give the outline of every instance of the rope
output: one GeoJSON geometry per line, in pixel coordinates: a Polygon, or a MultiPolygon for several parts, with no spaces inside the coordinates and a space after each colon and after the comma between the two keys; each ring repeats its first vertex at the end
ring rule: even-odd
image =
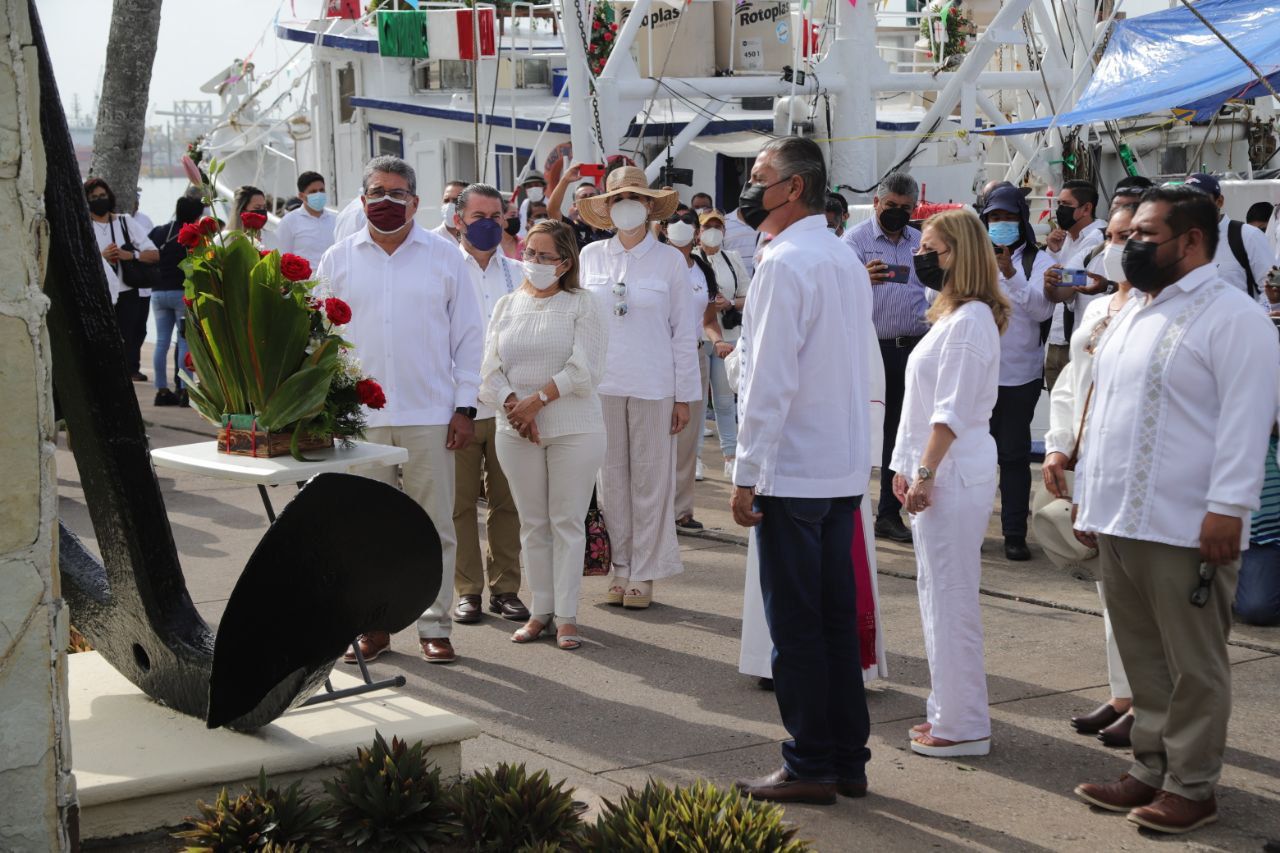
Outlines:
{"type": "Polygon", "coordinates": [[[1280,99],[1280,97],[1265,75],[1218,30],[1204,17],[1199,10],[1185,0],[1181,0],[1182,4],[1194,15],[1226,46],[1243,62],[1269,92],[1273,98],[1280,99]]]}

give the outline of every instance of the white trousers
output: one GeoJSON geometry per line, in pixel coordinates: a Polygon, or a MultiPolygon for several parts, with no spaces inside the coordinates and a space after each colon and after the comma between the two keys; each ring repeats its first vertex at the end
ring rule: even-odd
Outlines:
{"type": "MultiPolygon", "coordinates": [[[[612,553],[612,576],[641,582],[666,578],[683,572],[674,525],[674,471],[676,438],[670,434],[673,399],[656,400],[600,395],[606,433],[606,452],[600,478],[599,501],[609,533],[612,553]]],[[[690,424],[686,429],[697,428],[701,425],[690,424]]]]}
{"type": "Polygon", "coordinates": [[[585,542],[585,519],[595,481],[606,450],[604,433],[573,434],[542,439],[539,445],[500,429],[495,441],[498,458],[505,472],[519,515],[523,565],[532,595],[530,615],[545,623],[551,615],[563,623],[575,623],[583,574],[585,542]]]}
{"type": "Polygon", "coordinates": [[[1101,602],[1102,601],[1109,683],[1111,697],[1119,699],[1131,699],[1133,695],[1123,663],[1121,659],[1111,620],[1110,614],[1107,608],[1103,581],[1098,581],[1096,585],[1101,602]]]}
{"type": "MultiPolygon", "coordinates": [[[[739,673],[756,677],[771,678],[773,645],[766,620],[759,574],[759,561],[755,533],[748,532],[748,540],[739,665],[739,673]]],[[[876,621],[876,665],[861,670],[864,683],[888,676],[887,657],[884,645],[883,621],[880,613],[873,525],[872,520],[874,513],[865,511],[865,499],[864,511],[860,513],[867,550],[876,621]]]]}
{"type": "Polygon", "coordinates": [[[932,690],[927,703],[927,719],[932,725],[932,736],[957,741],[987,738],[991,734],[984,660],[983,631],[979,599],[981,564],[980,550],[989,522],[997,485],[996,479],[969,486],[962,485],[953,467],[943,464],[933,490],[931,507],[913,517],[914,546],[917,559],[917,584],[932,690]]]}
{"type": "Polygon", "coordinates": [[[450,613],[453,599],[457,541],[453,521],[455,485],[455,467],[454,454],[446,448],[448,425],[434,426],[380,427],[366,429],[366,441],[405,448],[409,455],[397,478],[396,466],[380,466],[360,472],[365,475],[400,487],[426,511],[438,533],[442,550],[442,572],[441,587],[436,599],[416,623],[421,638],[446,638],[450,636],[452,623],[450,613]]]}
{"type": "Polygon", "coordinates": [[[696,466],[701,454],[705,424],[706,401],[709,379],[708,344],[699,344],[698,355],[701,377],[702,397],[698,402],[689,404],[690,417],[689,424],[676,436],[676,480],[674,504],[676,518],[693,515],[696,466]]]}

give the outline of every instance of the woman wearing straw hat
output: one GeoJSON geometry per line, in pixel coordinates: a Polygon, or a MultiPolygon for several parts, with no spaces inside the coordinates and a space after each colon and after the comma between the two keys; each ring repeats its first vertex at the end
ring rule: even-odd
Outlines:
{"type": "Polygon", "coordinates": [[[640,610],[652,603],[652,582],[683,571],[673,524],[675,437],[689,423],[689,404],[700,399],[700,377],[697,361],[697,341],[691,324],[687,265],[679,250],[656,241],[647,226],[650,221],[666,221],[679,202],[675,190],[650,190],[643,171],[627,165],[610,172],[604,193],[578,201],[579,215],[593,228],[617,230],[614,237],[585,246],[580,257],[582,285],[599,299],[609,315],[609,341],[604,376],[598,388],[605,422],[606,450],[599,491],[604,518],[610,534],[613,562],[606,602],[640,610]]]}

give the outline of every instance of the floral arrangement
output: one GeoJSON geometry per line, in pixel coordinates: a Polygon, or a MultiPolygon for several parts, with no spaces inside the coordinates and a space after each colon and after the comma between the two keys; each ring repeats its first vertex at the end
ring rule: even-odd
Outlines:
{"type": "Polygon", "coordinates": [[[616,22],[614,9],[607,0],[600,0],[594,7],[589,38],[587,58],[589,67],[593,75],[598,75],[603,71],[617,35],[618,26],[616,22]]]}
{"type": "MultiPolygon", "coordinates": [[[[365,425],[362,406],[378,409],[387,403],[379,383],[365,376],[341,332],[353,315],[349,306],[338,298],[318,299],[309,261],[296,255],[258,249],[257,241],[267,220],[264,214],[244,213],[238,230],[225,234],[211,216],[182,227],[176,239],[189,251],[181,266],[186,274],[185,295],[190,363],[185,378],[191,401],[203,417],[222,428],[291,434],[289,450],[298,459],[305,439],[349,441],[362,435],[365,425]]],[[[224,164],[211,159],[206,177],[188,157],[182,160],[190,180],[204,189],[206,205],[218,201],[214,183],[224,164]]]]}
{"type": "Polygon", "coordinates": [[[927,43],[927,57],[941,62],[963,56],[968,50],[969,40],[976,36],[976,26],[972,18],[967,15],[959,0],[942,0],[929,5],[930,16],[921,19],[920,27],[921,39],[927,43]]]}

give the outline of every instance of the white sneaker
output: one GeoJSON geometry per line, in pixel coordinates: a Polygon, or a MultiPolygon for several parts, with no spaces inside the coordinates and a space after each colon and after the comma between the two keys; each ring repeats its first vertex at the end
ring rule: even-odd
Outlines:
{"type": "Polygon", "coordinates": [[[695,481],[704,481],[704,465],[701,459],[696,461],[695,470],[695,481]]]}
{"type": "Polygon", "coordinates": [[[705,438],[714,437],[715,433],[711,426],[704,426],[703,437],[705,438]]]}
{"type": "Polygon", "coordinates": [[[735,461],[732,459],[726,459],[724,463],[724,475],[726,479],[732,481],[734,470],[735,461]]]}

